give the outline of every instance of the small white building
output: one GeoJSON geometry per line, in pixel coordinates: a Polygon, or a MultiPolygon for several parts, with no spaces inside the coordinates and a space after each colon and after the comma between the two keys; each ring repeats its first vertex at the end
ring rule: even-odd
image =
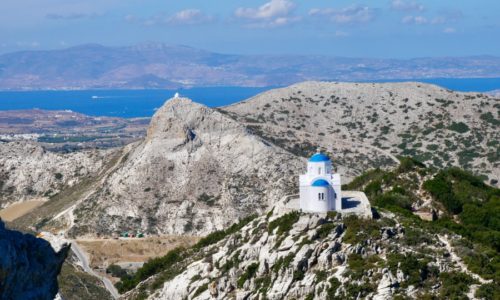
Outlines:
{"type": "Polygon", "coordinates": [[[342,199],[340,174],[333,173],[332,162],[328,156],[319,151],[309,159],[307,166],[307,173],[303,175],[300,175],[300,198],[299,202],[301,210],[308,212],[315,212],[342,211],[342,199]]]}

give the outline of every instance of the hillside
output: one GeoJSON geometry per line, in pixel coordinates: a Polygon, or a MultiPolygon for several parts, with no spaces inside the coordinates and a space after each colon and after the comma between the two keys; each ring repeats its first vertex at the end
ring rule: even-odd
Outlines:
{"type": "MultiPolygon", "coordinates": [[[[180,234],[189,233],[201,235],[223,228],[235,220],[255,212],[262,212],[285,195],[294,193],[296,188],[295,177],[303,165],[304,161],[250,133],[246,127],[217,111],[183,98],[169,100],[154,116],[144,140],[127,146],[115,157],[113,165],[101,169],[101,174],[80,191],[74,190],[79,196],[72,201],[73,205],[59,214],[51,214],[48,222],[38,223],[45,228],[69,230],[71,236],[119,234],[124,231],[141,231],[153,234],[180,234]]],[[[65,201],[64,195],[60,195],[60,201],[65,201]]],[[[42,221],[42,217],[36,216],[38,220],[42,221]]]]}
{"type": "MultiPolygon", "coordinates": [[[[467,228],[474,230],[481,228],[485,234],[498,235],[498,202],[500,190],[485,186],[479,179],[459,170],[435,172],[409,159],[404,159],[396,170],[370,172],[356,179],[347,188],[364,187],[376,209],[373,219],[359,219],[354,216],[345,217],[335,213],[323,214],[310,214],[277,209],[280,205],[265,215],[250,217],[224,231],[211,234],[189,249],[178,248],[161,258],[150,261],[132,277],[125,278],[117,286],[123,291],[131,290],[123,295],[123,299],[234,299],[390,299],[416,298],[421,299],[495,299],[500,293],[498,287],[500,267],[498,260],[499,245],[491,244],[492,238],[481,239],[482,234],[466,235],[467,228]],[[469,197],[459,217],[463,225],[451,221],[423,221],[410,213],[411,209],[408,205],[414,199],[429,200],[438,206],[442,198],[433,192],[436,181],[445,180],[443,172],[453,176],[452,185],[468,184],[475,187],[468,191],[482,195],[474,200],[469,197]],[[487,214],[488,223],[470,219],[478,209],[487,214]],[[382,180],[379,190],[374,187],[382,180]]],[[[449,198],[461,199],[458,192],[449,198]]],[[[443,215],[454,214],[445,208],[443,215]]]]}
{"type": "Polygon", "coordinates": [[[0,55],[0,90],[66,89],[176,88],[198,86],[283,86],[307,80],[339,80],[352,81],[431,78],[463,78],[500,77],[500,58],[489,56],[466,57],[418,58],[405,60],[389,59],[354,58],[310,55],[239,55],[215,53],[189,47],[152,43],[125,47],[108,47],[92,44],[51,51],[24,51],[0,55]]]}
{"type": "Polygon", "coordinates": [[[63,154],[50,152],[46,150],[38,144],[29,142],[0,142],[0,209],[15,202],[44,198],[54,196],[63,190],[75,185],[84,178],[95,175],[103,166],[104,162],[104,158],[108,155],[108,151],[101,151],[93,150],[63,154]]]}
{"type": "Polygon", "coordinates": [[[341,172],[351,177],[358,175],[369,168],[394,166],[398,163],[394,156],[412,156],[425,163],[440,168],[450,166],[459,166],[480,175],[493,184],[497,183],[500,177],[500,154],[498,144],[500,137],[500,100],[481,94],[453,92],[434,85],[418,83],[385,83],[381,84],[361,83],[306,82],[281,89],[272,90],[236,104],[220,108],[223,112],[245,124],[257,134],[300,156],[309,156],[318,144],[327,149],[332,155],[341,172]]]}

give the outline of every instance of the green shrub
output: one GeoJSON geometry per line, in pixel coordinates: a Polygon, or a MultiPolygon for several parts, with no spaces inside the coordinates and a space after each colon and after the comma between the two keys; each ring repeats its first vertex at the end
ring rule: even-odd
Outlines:
{"type": "Polygon", "coordinates": [[[387,263],[389,268],[393,274],[396,274],[398,267],[406,276],[407,274],[408,278],[405,282],[405,286],[413,285],[417,286],[421,284],[424,280],[426,280],[429,273],[429,270],[426,262],[422,260],[417,259],[417,257],[410,253],[411,254],[390,253],[387,258],[387,263]]]}
{"type": "Polygon", "coordinates": [[[382,193],[382,184],[381,180],[375,180],[366,185],[366,186],[364,190],[365,194],[369,197],[367,198],[373,198],[382,193]]]}
{"type": "Polygon", "coordinates": [[[249,265],[248,265],[245,271],[239,278],[237,282],[237,284],[238,288],[242,288],[245,282],[253,277],[256,273],[258,269],[259,265],[258,263],[253,263],[249,265]]]}
{"type": "Polygon", "coordinates": [[[181,272],[179,270],[174,268],[174,265],[182,260],[185,250],[185,249],[180,247],[172,250],[162,257],[156,258],[151,259],[147,262],[131,277],[121,281],[116,284],[117,289],[121,294],[132,289],[139,283],[152,276],[162,271],[169,271],[169,275],[174,276],[181,272]]]}
{"type": "Polygon", "coordinates": [[[245,226],[249,223],[256,218],[256,215],[251,215],[241,220],[239,223],[234,224],[230,227],[228,229],[214,232],[199,240],[193,247],[194,250],[199,250],[205,247],[216,243],[220,241],[229,235],[235,233],[245,226]]]}
{"type": "Polygon", "coordinates": [[[316,270],[315,272],[314,270],[315,276],[315,282],[318,283],[322,282],[326,280],[328,275],[326,271],[322,270],[316,270]]]}
{"type": "Polygon", "coordinates": [[[492,124],[496,126],[499,126],[500,124],[500,120],[494,117],[492,113],[490,112],[486,113],[485,113],[480,116],[481,120],[485,121],[492,124]]]}
{"type": "Polygon", "coordinates": [[[452,184],[446,179],[444,174],[440,173],[433,178],[424,182],[423,187],[426,190],[445,206],[448,211],[454,214],[460,213],[462,209],[462,204],[454,195],[452,189],[452,184]]]}
{"type": "Polygon", "coordinates": [[[286,214],[280,217],[269,223],[268,228],[268,232],[271,233],[277,228],[277,235],[281,235],[284,233],[288,232],[299,219],[300,217],[300,213],[296,211],[294,211],[286,214]]]}
{"type": "Polygon", "coordinates": [[[471,277],[465,273],[453,272],[448,272],[446,273],[441,273],[440,277],[442,284],[440,293],[440,297],[444,299],[467,299],[466,294],[469,290],[470,286],[476,281],[471,277]]]}
{"type": "Polygon", "coordinates": [[[391,191],[383,194],[374,198],[372,202],[374,206],[380,207],[383,208],[388,208],[392,206],[396,206],[409,210],[411,210],[411,206],[413,201],[407,196],[397,192],[393,191],[391,191]]]}
{"type": "Polygon", "coordinates": [[[295,256],[295,254],[294,253],[290,253],[290,254],[284,257],[280,257],[273,266],[272,269],[275,273],[279,272],[280,270],[288,268],[295,256]]]}
{"type": "Polygon", "coordinates": [[[439,147],[437,144],[430,144],[426,146],[427,149],[433,151],[437,150],[439,147]]]}
{"type": "Polygon", "coordinates": [[[208,283],[205,284],[199,287],[198,288],[194,294],[193,297],[194,298],[199,295],[201,294],[208,289],[208,283]]]}
{"type": "Polygon", "coordinates": [[[413,170],[418,167],[419,168],[425,168],[425,165],[419,161],[415,160],[414,158],[408,157],[399,157],[400,163],[398,167],[396,172],[399,174],[405,173],[413,170]]]}
{"type": "Polygon", "coordinates": [[[123,280],[130,277],[126,270],[117,265],[113,264],[109,266],[108,266],[106,270],[106,273],[110,274],[114,277],[119,278],[123,280]]]}
{"type": "Polygon", "coordinates": [[[480,299],[489,300],[497,300],[500,295],[500,288],[498,284],[494,283],[488,283],[480,286],[477,290],[475,294],[475,297],[480,299]]]}
{"type": "Polygon", "coordinates": [[[380,169],[374,169],[366,172],[352,180],[350,183],[342,186],[342,189],[349,190],[363,190],[365,185],[376,179],[378,179],[382,177],[386,172],[380,169]]]}
{"type": "Polygon", "coordinates": [[[198,198],[197,200],[204,203],[209,206],[214,206],[216,203],[220,198],[220,196],[212,196],[205,193],[202,193],[198,198]]]}
{"type": "Polygon", "coordinates": [[[337,290],[341,285],[341,284],[337,278],[333,277],[329,279],[329,286],[327,289],[327,299],[331,300],[342,299],[335,296],[337,290]]]}
{"type": "Polygon", "coordinates": [[[266,295],[268,290],[271,285],[272,281],[272,278],[270,274],[264,275],[266,276],[256,278],[254,282],[255,282],[256,287],[259,291],[259,292],[265,296],[266,295]]]}
{"type": "Polygon", "coordinates": [[[457,122],[453,122],[448,128],[449,130],[454,131],[460,133],[464,133],[469,131],[470,130],[468,126],[465,123],[461,122],[455,123],[457,122]]]}
{"type": "Polygon", "coordinates": [[[318,238],[322,239],[328,236],[336,227],[337,226],[333,223],[326,223],[322,225],[317,229],[317,234],[318,238]]]}
{"type": "Polygon", "coordinates": [[[346,230],[343,237],[343,242],[350,244],[355,244],[364,241],[368,239],[375,239],[380,238],[380,225],[374,220],[365,219],[361,219],[354,215],[350,215],[344,219],[344,223],[346,227],[346,230]]]}

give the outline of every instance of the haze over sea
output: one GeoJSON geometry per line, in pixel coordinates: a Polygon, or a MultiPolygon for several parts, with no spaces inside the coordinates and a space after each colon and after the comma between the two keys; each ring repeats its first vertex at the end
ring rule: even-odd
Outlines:
{"type": "MultiPolygon", "coordinates": [[[[107,116],[131,118],[136,117],[150,117],[167,99],[172,97],[177,92],[184,96],[211,107],[224,106],[247,99],[260,93],[273,88],[231,87],[207,87],[181,90],[87,90],[65,91],[0,91],[0,110],[16,110],[35,109],[58,110],[69,110],[93,116],[107,116]]],[[[500,78],[462,78],[458,79],[439,78],[433,79],[410,80],[436,84],[449,89],[466,92],[485,92],[500,89],[500,78]]],[[[407,80],[389,80],[394,82],[407,80]]]]}

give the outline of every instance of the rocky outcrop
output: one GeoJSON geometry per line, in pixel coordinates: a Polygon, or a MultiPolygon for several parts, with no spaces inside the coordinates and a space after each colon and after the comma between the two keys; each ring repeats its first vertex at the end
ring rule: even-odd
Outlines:
{"type": "Polygon", "coordinates": [[[72,212],[77,218],[71,233],[77,235],[101,233],[106,234],[137,230],[163,234],[182,234],[188,232],[196,234],[206,234],[214,230],[221,229],[242,217],[255,212],[262,212],[285,195],[294,193],[297,186],[297,175],[303,167],[305,161],[249,132],[247,128],[224,114],[185,98],[175,98],[168,101],[153,117],[146,137],[142,142],[129,145],[124,150],[125,154],[119,167],[104,181],[100,187],[72,212]]]}
{"type": "Polygon", "coordinates": [[[50,152],[35,143],[27,142],[14,142],[6,143],[0,142],[0,209],[12,203],[35,198],[52,196],[58,193],[61,189],[74,185],[83,177],[91,175],[97,172],[103,165],[103,157],[108,153],[105,151],[88,151],[76,152],[65,154],[50,152]]]}
{"type": "MultiPolygon", "coordinates": [[[[207,239],[202,242],[207,246],[186,251],[175,264],[165,265],[165,269],[139,284],[137,288],[123,295],[124,299],[174,299],[194,299],[199,300],[222,299],[390,299],[398,297],[418,298],[424,295],[446,297],[447,285],[446,278],[463,273],[479,276],[471,273],[463,263],[457,263],[446,249],[438,234],[429,232],[415,224],[389,213],[383,213],[380,219],[359,219],[353,216],[344,217],[338,214],[311,214],[296,212],[281,214],[274,211],[241,225],[241,229],[212,244],[207,239]]],[[[462,297],[468,292],[465,286],[462,297]]],[[[216,235],[207,237],[214,239],[216,235]]]]}
{"type": "Polygon", "coordinates": [[[23,234],[19,232],[6,229],[2,221],[0,221],[0,299],[54,299],[58,291],[57,277],[70,248],[69,244],[61,245],[57,252],[52,248],[50,243],[44,240],[28,234],[23,234]]]}

